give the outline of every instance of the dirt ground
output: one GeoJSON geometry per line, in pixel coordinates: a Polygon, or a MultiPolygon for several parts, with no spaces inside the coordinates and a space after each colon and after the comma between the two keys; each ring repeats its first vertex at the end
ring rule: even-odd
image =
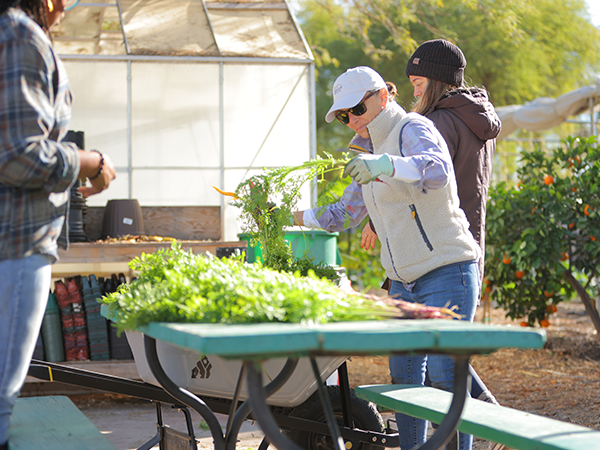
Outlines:
{"type": "MultiPolygon", "coordinates": [[[[600,343],[591,321],[580,302],[559,305],[558,312],[550,318],[551,326],[547,328],[548,340],[546,347],[539,350],[504,349],[489,355],[473,357],[472,363],[479,375],[501,404],[521,410],[600,430],[600,343]]],[[[118,449],[128,450],[137,448],[155,434],[155,409],[151,404],[124,397],[104,395],[72,397],[74,401],[98,428],[105,433],[118,449]]],[[[348,364],[351,387],[362,384],[389,383],[387,357],[352,357],[348,364]]],[[[248,422],[238,445],[239,450],[257,449],[262,437],[260,429],[254,424],[248,422]]],[[[197,435],[200,440],[199,448],[212,449],[211,439],[203,428],[199,416],[193,414],[197,435]]],[[[181,413],[176,410],[163,411],[166,423],[179,430],[186,430],[181,413]]],[[[490,323],[519,326],[519,323],[506,319],[503,310],[491,308],[490,323]]],[[[488,442],[475,440],[474,450],[486,450],[491,447],[488,442]]],[[[480,307],[475,321],[482,322],[484,307],[480,307]]],[[[223,416],[219,418],[225,424],[227,417],[223,416]]]]}

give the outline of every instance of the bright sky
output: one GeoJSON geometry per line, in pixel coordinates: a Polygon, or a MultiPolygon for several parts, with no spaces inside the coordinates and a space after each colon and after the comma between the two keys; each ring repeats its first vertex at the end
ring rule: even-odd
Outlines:
{"type": "Polygon", "coordinates": [[[600,27],[600,1],[596,0],[586,0],[590,14],[592,19],[592,23],[597,27],[600,27]]]}

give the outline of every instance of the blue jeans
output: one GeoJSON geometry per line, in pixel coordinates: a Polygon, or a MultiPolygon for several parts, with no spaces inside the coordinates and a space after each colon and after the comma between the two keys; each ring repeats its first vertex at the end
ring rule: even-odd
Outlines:
{"type": "MultiPolygon", "coordinates": [[[[411,286],[405,286],[402,282],[392,281],[390,295],[405,301],[438,307],[449,307],[456,306],[454,311],[463,316],[462,320],[473,321],[480,289],[478,264],[474,262],[445,266],[434,270],[421,277],[411,286]]],[[[424,384],[426,369],[434,387],[449,391],[453,390],[454,366],[453,357],[440,355],[415,355],[413,356],[390,356],[389,363],[391,377],[394,384],[424,384]]],[[[408,450],[426,441],[427,421],[402,414],[396,413],[396,418],[399,434],[401,448],[408,450]]],[[[472,448],[473,436],[459,433],[459,450],[468,450],[472,448]]]]}
{"type": "Polygon", "coordinates": [[[10,417],[16,399],[24,383],[40,330],[49,294],[51,279],[51,267],[49,258],[41,255],[35,255],[21,259],[0,261],[0,424],[0,445],[8,441],[8,432],[10,417]]]}

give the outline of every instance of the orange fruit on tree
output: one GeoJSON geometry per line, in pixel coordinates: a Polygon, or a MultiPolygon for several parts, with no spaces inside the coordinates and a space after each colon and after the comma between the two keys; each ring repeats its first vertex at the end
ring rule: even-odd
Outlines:
{"type": "Polygon", "coordinates": [[[507,257],[506,253],[504,253],[502,262],[505,264],[510,264],[511,260],[511,258],[509,257],[507,257]]]}
{"type": "Polygon", "coordinates": [[[577,188],[575,187],[573,187],[571,188],[572,192],[577,192],[577,188]]]}
{"type": "Polygon", "coordinates": [[[544,183],[547,185],[550,185],[554,183],[554,178],[550,175],[546,175],[544,179],[544,183]]]}
{"type": "Polygon", "coordinates": [[[521,321],[520,324],[521,327],[525,327],[529,326],[528,322],[524,321],[521,321]]]}
{"type": "Polygon", "coordinates": [[[517,278],[518,279],[522,279],[524,277],[525,273],[524,271],[516,271],[515,274],[517,278]]]}
{"type": "Polygon", "coordinates": [[[544,319],[540,321],[540,325],[544,328],[546,328],[550,326],[550,322],[546,319],[544,319]]]}
{"type": "Polygon", "coordinates": [[[596,237],[592,236],[590,236],[590,238],[592,241],[596,241],[596,237]]]}
{"type": "Polygon", "coordinates": [[[556,305],[555,304],[551,304],[547,306],[547,311],[553,314],[554,313],[556,313],[558,309],[556,305]]]}
{"type": "Polygon", "coordinates": [[[561,256],[558,258],[562,261],[566,261],[568,258],[568,254],[564,252],[561,252],[561,256]]]}
{"type": "Polygon", "coordinates": [[[590,210],[593,211],[594,209],[595,208],[588,206],[590,205],[586,205],[584,208],[584,214],[587,216],[591,215],[590,214],[590,210]]]}
{"type": "Polygon", "coordinates": [[[569,224],[568,228],[571,229],[573,229],[575,227],[575,223],[573,222],[570,224],[569,224]]]}
{"type": "Polygon", "coordinates": [[[554,292],[544,291],[544,296],[548,298],[551,298],[554,294],[554,292]]]}
{"type": "Polygon", "coordinates": [[[485,289],[485,293],[489,294],[492,290],[493,289],[489,286],[488,285],[485,289]]]}

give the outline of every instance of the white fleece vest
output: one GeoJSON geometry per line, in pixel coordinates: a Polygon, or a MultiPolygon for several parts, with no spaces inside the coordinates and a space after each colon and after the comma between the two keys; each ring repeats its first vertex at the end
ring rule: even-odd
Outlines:
{"type": "MultiPolygon", "coordinates": [[[[476,261],[480,256],[480,249],[469,230],[469,225],[464,212],[460,209],[454,172],[452,166],[449,183],[441,189],[429,189],[426,194],[418,185],[412,185],[381,174],[380,178],[383,182],[372,182],[363,186],[363,197],[381,243],[381,261],[388,277],[393,280],[410,283],[436,268],[459,262],[476,261]]],[[[415,113],[408,114],[395,103],[390,103],[368,126],[373,148],[375,154],[402,155],[399,148],[399,136],[403,125],[410,121],[418,120],[428,125],[437,137],[439,145],[447,152],[446,143],[431,121],[424,117],[415,113]]]]}

